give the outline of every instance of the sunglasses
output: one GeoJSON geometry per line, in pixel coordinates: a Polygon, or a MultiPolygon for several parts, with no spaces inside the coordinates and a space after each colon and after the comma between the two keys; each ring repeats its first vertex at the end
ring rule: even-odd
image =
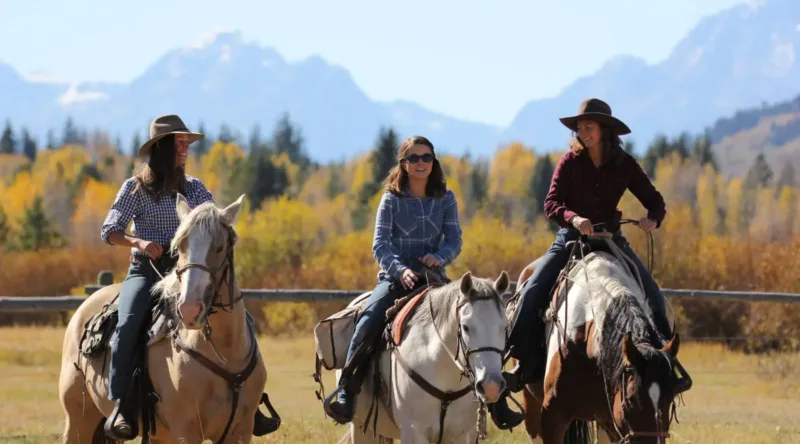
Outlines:
{"type": "Polygon", "coordinates": [[[413,154],[409,156],[407,156],[404,160],[408,161],[410,163],[415,164],[419,162],[420,160],[424,162],[424,163],[428,163],[432,162],[434,158],[433,154],[427,153],[425,154],[420,156],[420,155],[413,154]]]}

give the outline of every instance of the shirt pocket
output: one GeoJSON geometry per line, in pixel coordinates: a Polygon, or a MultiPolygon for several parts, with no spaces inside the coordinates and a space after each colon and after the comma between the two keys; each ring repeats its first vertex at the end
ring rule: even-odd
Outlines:
{"type": "Polygon", "coordinates": [[[397,234],[401,237],[408,238],[413,236],[419,225],[419,218],[420,212],[419,208],[415,208],[415,204],[418,205],[417,202],[404,200],[401,200],[394,215],[394,224],[397,234]]]}

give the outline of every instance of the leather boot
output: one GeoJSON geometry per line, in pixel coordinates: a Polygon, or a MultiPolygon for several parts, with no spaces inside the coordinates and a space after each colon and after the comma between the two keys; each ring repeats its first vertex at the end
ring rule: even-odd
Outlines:
{"type": "Polygon", "coordinates": [[[135,420],[135,416],[117,399],[114,409],[104,425],[104,431],[107,437],[120,441],[127,441],[135,439],[138,435],[138,426],[135,420]]]}
{"type": "Polygon", "coordinates": [[[514,393],[521,391],[528,383],[533,383],[535,378],[534,368],[531,362],[531,358],[525,358],[521,359],[518,359],[514,368],[507,372],[503,372],[503,375],[506,381],[507,390],[514,393]]]}

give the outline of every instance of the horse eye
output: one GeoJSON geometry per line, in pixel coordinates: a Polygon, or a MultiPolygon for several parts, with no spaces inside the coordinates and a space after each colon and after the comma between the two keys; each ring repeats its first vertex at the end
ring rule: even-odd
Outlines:
{"type": "Polygon", "coordinates": [[[464,333],[468,333],[469,331],[469,327],[467,325],[463,324],[462,325],[462,329],[464,333]]]}
{"type": "Polygon", "coordinates": [[[224,248],[223,246],[219,246],[217,249],[217,253],[221,253],[222,252],[224,248]]]}

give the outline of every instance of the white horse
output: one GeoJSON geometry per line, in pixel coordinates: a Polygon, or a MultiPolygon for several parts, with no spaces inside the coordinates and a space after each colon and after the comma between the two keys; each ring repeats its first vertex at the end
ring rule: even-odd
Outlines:
{"type": "MultiPolygon", "coordinates": [[[[378,350],[381,382],[380,401],[373,403],[375,393],[373,365],[366,376],[357,400],[356,412],[348,433],[351,443],[391,442],[395,438],[403,443],[475,443],[478,436],[479,409],[483,413],[480,419],[485,428],[486,415],[482,405],[496,402],[506,385],[502,373],[502,353],[504,349],[508,322],[503,310],[502,296],[510,285],[508,275],[504,270],[495,281],[472,277],[468,271],[460,280],[438,287],[430,288],[410,316],[399,345],[385,350],[378,350]]],[[[337,369],[336,378],[340,377],[342,371],[337,369]]]]}

